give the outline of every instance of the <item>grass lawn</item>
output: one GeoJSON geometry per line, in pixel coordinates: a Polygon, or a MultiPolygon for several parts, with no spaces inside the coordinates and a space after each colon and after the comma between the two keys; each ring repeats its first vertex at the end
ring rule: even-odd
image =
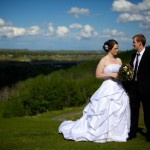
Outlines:
{"type": "MultiPolygon", "coordinates": [[[[101,150],[99,149],[106,150],[134,150],[132,149],[139,150],[149,150],[150,148],[150,143],[145,142],[145,139],[139,132],[136,138],[130,141],[122,143],[116,142],[111,142],[100,144],[102,143],[86,142],[77,142],[64,140],[63,136],[62,135],[58,133],[58,127],[64,118],[65,119],[70,119],[75,120],[81,116],[83,108],[84,107],[80,107],[78,108],[72,108],[61,111],[55,111],[31,117],[26,117],[14,118],[6,119],[0,118],[0,150],[79,150],[77,149],[84,150],[101,150]],[[72,114],[73,115],[68,115],[68,114],[72,114]],[[77,113],[77,112],[81,112],[81,113],[77,113]]],[[[142,126],[144,129],[143,118],[142,111],[139,123],[141,128],[142,126]]]]}

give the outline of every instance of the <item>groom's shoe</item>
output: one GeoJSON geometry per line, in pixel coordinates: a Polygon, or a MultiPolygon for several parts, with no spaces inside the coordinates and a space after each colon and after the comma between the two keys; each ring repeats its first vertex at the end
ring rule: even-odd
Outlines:
{"type": "Polygon", "coordinates": [[[136,138],[136,134],[130,134],[129,132],[129,138],[128,136],[127,141],[131,140],[135,138],[136,138]]]}
{"type": "Polygon", "coordinates": [[[150,142],[150,135],[148,133],[146,136],[146,142],[150,142]]]}
{"type": "Polygon", "coordinates": [[[146,138],[146,142],[150,142],[150,138],[146,138]]]}

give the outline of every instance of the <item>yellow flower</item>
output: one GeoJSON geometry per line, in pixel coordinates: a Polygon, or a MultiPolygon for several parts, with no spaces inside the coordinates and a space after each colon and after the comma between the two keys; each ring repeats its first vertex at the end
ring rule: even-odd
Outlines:
{"type": "Polygon", "coordinates": [[[133,71],[132,67],[128,64],[123,64],[120,68],[119,70],[118,77],[120,81],[128,81],[133,79],[133,71]]]}

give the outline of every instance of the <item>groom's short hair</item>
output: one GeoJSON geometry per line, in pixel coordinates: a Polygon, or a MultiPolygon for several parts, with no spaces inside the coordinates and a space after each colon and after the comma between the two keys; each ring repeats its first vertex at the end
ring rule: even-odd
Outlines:
{"type": "Polygon", "coordinates": [[[141,42],[143,45],[144,47],[146,43],[146,39],[144,35],[142,34],[138,34],[134,36],[133,36],[132,40],[133,39],[136,37],[137,42],[141,42]]]}

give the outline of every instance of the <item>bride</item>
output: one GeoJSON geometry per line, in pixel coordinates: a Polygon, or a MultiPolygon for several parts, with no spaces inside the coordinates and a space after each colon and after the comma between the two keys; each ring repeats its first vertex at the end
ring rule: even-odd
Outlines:
{"type": "Polygon", "coordinates": [[[104,43],[103,48],[107,53],[100,61],[97,66],[96,73],[96,78],[100,79],[104,79],[103,83],[91,97],[90,101],[83,110],[83,114],[81,118],[75,121],[63,121],[60,125],[58,131],[63,134],[64,138],[68,140],[81,141],[90,141],[102,143],[113,141],[118,142],[125,142],[127,141],[130,125],[130,115],[129,100],[128,96],[123,88],[122,84],[120,82],[117,78],[119,69],[122,64],[121,59],[116,57],[118,50],[118,42],[112,39],[110,39],[104,43]]]}

